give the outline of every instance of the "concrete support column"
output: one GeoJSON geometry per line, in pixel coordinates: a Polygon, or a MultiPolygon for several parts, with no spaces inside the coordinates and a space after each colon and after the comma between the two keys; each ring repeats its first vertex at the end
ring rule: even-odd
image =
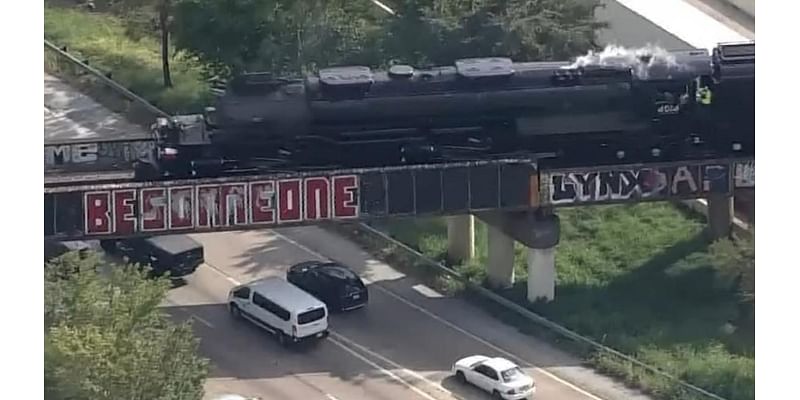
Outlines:
{"type": "Polygon", "coordinates": [[[499,229],[492,225],[487,225],[488,256],[487,275],[489,284],[492,288],[501,289],[512,287],[514,280],[514,240],[499,229]]]}
{"type": "Polygon", "coordinates": [[[528,275],[527,282],[527,297],[529,302],[535,302],[541,299],[548,302],[554,300],[556,275],[555,264],[555,246],[543,249],[529,248],[527,256],[528,275]]]}
{"type": "Polygon", "coordinates": [[[708,208],[707,210],[709,229],[711,237],[714,240],[730,236],[732,227],[734,214],[734,206],[733,197],[726,194],[714,193],[710,193],[707,198],[708,208]]]}
{"type": "Polygon", "coordinates": [[[473,258],[475,253],[474,242],[474,218],[471,214],[452,216],[447,218],[447,227],[448,247],[447,251],[448,257],[448,261],[452,263],[457,264],[467,261],[473,258]]]}

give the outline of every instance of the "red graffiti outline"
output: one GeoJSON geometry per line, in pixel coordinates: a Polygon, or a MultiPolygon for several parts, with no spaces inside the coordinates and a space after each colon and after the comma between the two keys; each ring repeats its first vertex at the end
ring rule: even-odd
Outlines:
{"type": "Polygon", "coordinates": [[[277,193],[276,182],[273,180],[266,180],[264,181],[256,181],[248,183],[248,187],[249,207],[247,208],[248,216],[248,220],[251,225],[264,226],[270,226],[276,224],[278,211],[277,206],[277,193]],[[267,200],[271,203],[267,211],[263,213],[271,213],[270,221],[256,221],[253,208],[258,206],[256,201],[257,191],[253,188],[260,185],[267,186],[271,186],[272,190],[271,198],[267,200]]]}
{"type": "Polygon", "coordinates": [[[276,194],[277,204],[276,209],[277,213],[276,218],[278,224],[296,222],[303,222],[304,195],[302,183],[303,185],[303,179],[299,178],[293,178],[291,179],[283,179],[277,181],[276,190],[276,194]],[[297,194],[299,206],[298,215],[297,219],[281,219],[281,198],[280,194],[283,183],[297,183],[298,192],[297,194]]]}
{"type": "MultiPolygon", "coordinates": [[[[169,211],[168,196],[168,192],[167,187],[151,187],[149,188],[142,188],[139,192],[139,203],[140,207],[138,211],[138,217],[140,220],[140,233],[168,231],[168,215],[169,211]],[[163,227],[159,228],[145,228],[145,222],[150,221],[156,221],[154,220],[149,220],[145,221],[145,196],[145,192],[153,192],[156,191],[162,191],[161,195],[165,201],[163,215],[163,227]]],[[[158,206],[153,206],[154,210],[158,208],[158,206]]]]}
{"type": "Polygon", "coordinates": [[[360,187],[359,176],[354,174],[347,175],[339,175],[331,177],[331,193],[332,205],[331,214],[334,219],[355,219],[359,218],[361,205],[360,202],[360,187]],[[337,213],[336,206],[338,202],[336,198],[336,181],[343,180],[346,179],[353,179],[353,184],[348,186],[345,191],[345,195],[349,193],[353,198],[348,202],[343,202],[345,207],[351,207],[355,210],[352,216],[342,216],[337,213]]]}
{"type": "Polygon", "coordinates": [[[167,201],[169,212],[167,224],[170,230],[180,230],[178,231],[195,229],[197,217],[196,213],[197,205],[196,193],[194,189],[196,187],[189,185],[191,186],[174,186],[168,188],[167,201]],[[173,216],[174,212],[173,207],[175,205],[173,202],[173,192],[186,191],[188,190],[190,199],[190,208],[189,206],[190,217],[189,226],[183,226],[173,227],[173,216]]]}
{"type": "Polygon", "coordinates": [[[113,233],[113,224],[114,216],[111,192],[107,191],[93,191],[84,193],[84,231],[86,235],[96,235],[109,234],[113,233]],[[100,195],[105,196],[106,203],[108,206],[105,212],[108,220],[107,227],[108,227],[107,231],[90,232],[89,217],[89,197],[93,196],[95,195],[100,195]]]}

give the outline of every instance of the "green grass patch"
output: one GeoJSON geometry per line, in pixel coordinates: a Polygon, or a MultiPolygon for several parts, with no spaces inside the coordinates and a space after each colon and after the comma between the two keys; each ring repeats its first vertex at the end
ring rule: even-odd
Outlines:
{"type": "MultiPolygon", "coordinates": [[[[124,21],[114,16],[101,13],[88,13],[74,9],[51,6],[46,6],[45,11],[45,38],[60,47],[67,46],[69,52],[83,60],[88,60],[90,65],[105,73],[110,72],[114,80],[158,107],[170,113],[184,113],[199,112],[211,98],[208,86],[202,78],[202,66],[199,62],[180,53],[173,52],[170,62],[173,87],[163,88],[160,42],[152,37],[144,37],[136,40],[127,35],[124,21]]],[[[58,70],[50,72],[60,75],[58,70]]],[[[51,63],[51,68],[59,65],[51,63]]]]}
{"type": "MultiPolygon", "coordinates": [[[[704,234],[705,223],[668,203],[645,204],[586,207],[560,210],[562,234],[556,257],[557,278],[556,299],[553,303],[528,305],[526,299],[526,252],[523,246],[516,244],[515,286],[501,294],[564,326],[730,400],[754,399],[754,342],[752,336],[726,332],[723,328],[728,321],[736,319],[736,296],[730,289],[718,287],[706,252],[708,244],[704,234]]],[[[445,219],[440,218],[386,222],[381,229],[433,259],[444,261],[447,247],[445,219]]],[[[600,370],[622,378],[631,385],[643,388],[662,398],[698,398],[671,382],[605,354],[587,354],[588,361],[600,370]]],[[[476,259],[467,265],[453,267],[477,284],[485,280],[486,226],[476,219],[476,259]]],[[[538,336],[537,330],[518,317],[497,315],[502,319],[538,336]]],[[[481,302],[496,312],[498,308],[481,302]]]]}

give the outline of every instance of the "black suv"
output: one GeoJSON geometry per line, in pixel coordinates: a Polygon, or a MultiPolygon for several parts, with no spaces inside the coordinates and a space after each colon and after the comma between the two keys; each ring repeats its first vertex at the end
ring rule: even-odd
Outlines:
{"type": "Polygon", "coordinates": [[[129,262],[144,265],[149,265],[152,269],[152,275],[162,275],[169,272],[169,278],[179,278],[193,273],[204,261],[204,249],[202,245],[186,235],[163,235],[165,236],[141,237],[119,240],[101,240],[101,247],[108,253],[128,258],[129,262]]]}
{"type": "Polygon", "coordinates": [[[363,307],[368,303],[368,290],[359,276],[349,268],[335,262],[307,261],[291,266],[287,272],[287,281],[297,286],[318,298],[325,303],[330,311],[347,311],[363,307]]]}

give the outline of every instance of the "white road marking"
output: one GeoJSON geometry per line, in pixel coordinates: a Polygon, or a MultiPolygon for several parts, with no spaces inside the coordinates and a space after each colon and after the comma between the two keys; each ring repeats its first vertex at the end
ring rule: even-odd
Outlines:
{"type": "Polygon", "coordinates": [[[207,261],[203,263],[212,270],[220,275],[235,286],[237,286],[241,284],[240,282],[229,275],[212,264],[207,261]]]}
{"type": "Polygon", "coordinates": [[[208,327],[213,329],[214,327],[215,326],[206,320],[200,317],[195,314],[190,313],[191,317],[199,321],[208,327]]]}
{"type": "MultiPolygon", "coordinates": [[[[466,330],[414,303],[375,283],[373,287],[422,313],[468,337],[502,354],[510,359],[515,360],[524,366],[532,369],[563,385],[568,387],[581,394],[594,400],[605,400],[529,362],[466,330]]],[[[328,260],[329,258],[277,232],[273,231],[276,236],[302,250],[323,260],[328,260]]]]}
{"type": "Polygon", "coordinates": [[[331,331],[332,335],[365,353],[382,361],[403,372],[408,374],[421,381],[427,383],[445,394],[458,399],[462,399],[461,397],[456,395],[439,384],[430,380],[415,372],[406,368],[399,364],[364,346],[357,343],[338,333],[331,331]]]}
{"type": "Polygon", "coordinates": [[[437,399],[408,382],[392,372],[382,367],[346,346],[333,337],[329,336],[328,340],[342,349],[384,374],[404,385],[422,397],[428,400],[437,400],[437,399]]]}
{"type": "Polygon", "coordinates": [[[333,394],[326,393],[325,395],[328,400],[339,400],[339,399],[332,395],[333,394]]]}
{"type": "Polygon", "coordinates": [[[423,284],[419,284],[412,286],[412,289],[426,297],[433,298],[443,298],[444,296],[440,293],[433,289],[423,284]]]}
{"type": "MultiPolygon", "coordinates": [[[[366,353],[374,356],[394,366],[398,364],[387,359],[357,344],[344,336],[329,329],[331,335],[327,339],[336,345],[377,370],[402,384],[421,396],[428,400],[438,400],[425,392],[388,370],[382,367],[351,349],[332,336],[334,336],[353,344],[358,347],[363,348],[366,353]]],[[[214,272],[226,278],[235,285],[240,285],[240,282],[226,273],[207,263],[206,263],[214,272]]],[[[426,379],[411,371],[401,367],[400,368],[406,372],[422,380],[440,388],[449,394],[450,392],[433,382],[426,379]]],[[[326,396],[332,396],[327,393],[326,396]]]]}

